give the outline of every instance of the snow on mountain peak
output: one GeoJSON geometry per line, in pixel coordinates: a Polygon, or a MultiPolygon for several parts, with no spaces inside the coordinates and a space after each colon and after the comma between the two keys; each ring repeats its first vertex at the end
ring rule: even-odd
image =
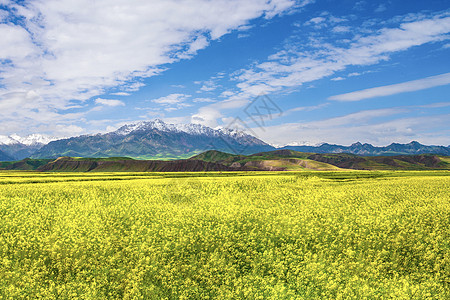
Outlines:
{"type": "Polygon", "coordinates": [[[57,140],[57,138],[39,134],[33,134],[23,137],[20,136],[16,134],[13,134],[9,136],[0,135],[0,144],[6,145],[21,144],[29,146],[34,145],[42,145],[47,144],[52,141],[57,140]]]}
{"type": "Polygon", "coordinates": [[[229,136],[235,138],[240,138],[249,136],[249,135],[239,131],[233,130],[227,128],[223,128],[213,129],[209,127],[203,125],[191,123],[187,124],[169,124],[159,119],[157,119],[150,121],[142,121],[132,124],[125,125],[121,127],[113,133],[120,135],[127,135],[133,132],[156,129],[160,131],[167,132],[182,132],[187,133],[193,135],[200,135],[215,136],[224,135],[229,136]]]}

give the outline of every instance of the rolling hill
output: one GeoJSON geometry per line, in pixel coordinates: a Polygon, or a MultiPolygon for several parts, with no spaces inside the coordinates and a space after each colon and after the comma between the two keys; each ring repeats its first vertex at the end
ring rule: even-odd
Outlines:
{"type": "Polygon", "coordinates": [[[424,155],[376,156],[360,156],[352,154],[333,154],[305,153],[284,149],[247,155],[236,155],[215,150],[210,150],[194,156],[189,159],[173,160],[137,160],[125,157],[95,158],[88,158],[60,157],[56,159],[25,159],[21,161],[0,163],[0,169],[7,170],[32,170],[48,172],[173,172],[220,171],[293,171],[312,170],[321,171],[358,170],[450,170],[450,157],[434,155],[424,155]]]}
{"type": "Polygon", "coordinates": [[[335,170],[344,169],[367,170],[415,170],[450,169],[450,162],[448,157],[428,154],[412,155],[386,156],[360,156],[352,154],[327,154],[298,152],[292,150],[284,149],[267,152],[258,153],[246,156],[225,154],[217,151],[208,151],[199,155],[192,157],[192,159],[209,161],[235,167],[244,167],[249,168],[254,167],[260,169],[285,171],[286,170],[300,170],[304,169],[317,170],[335,170]]]}

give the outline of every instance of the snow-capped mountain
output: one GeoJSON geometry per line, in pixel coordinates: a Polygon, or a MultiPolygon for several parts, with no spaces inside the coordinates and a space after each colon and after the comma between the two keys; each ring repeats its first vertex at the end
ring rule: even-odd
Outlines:
{"type": "Polygon", "coordinates": [[[169,124],[157,119],[150,121],[144,121],[122,126],[115,131],[104,134],[88,135],[54,141],[43,147],[32,156],[36,158],[52,158],[62,156],[91,157],[101,157],[124,156],[136,158],[186,158],[207,150],[216,150],[239,154],[249,154],[266,151],[274,150],[275,148],[253,136],[242,132],[225,128],[214,129],[209,127],[197,124],[169,124]]]}
{"type": "Polygon", "coordinates": [[[16,134],[9,135],[11,136],[0,135],[0,151],[8,155],[9,160],[19,160],[28,157],[35,152],[45,145],[52,141],[56,140],[56,138],[45,135],[37,134],[33,134],[23,137],[16,134]]]}
{"type": "Polygon", "coordinates": [[[43,145],[47,144],[52,141],[57,140],[57,138],[48,136],[48,135],[37,134],[33,134],[23,137],[20,136],[16,134],[13,134],[9,136],[0,135],[0,145],[4,145],[21,144],[29,146],[34,145],[43,145]]]}
{"type": "Polygon", "coordinates": [[[238,137],[242,137],[251,136],[243,132],[226,128],[220,128],[214,129],[203,125],[190,123],[191,124],[170,124],[166,123],[159,119],[156,119],[152,121],[143,121],[132,124],[122,126],[117,130],[112,133],[120,135],[127,135],[133,132],[146,131],[155,129],[164,132],[182,132],[193,135],[206,135],[211,137],[215,137],[219,136],[224,135],[237,138],[238,137]]]}

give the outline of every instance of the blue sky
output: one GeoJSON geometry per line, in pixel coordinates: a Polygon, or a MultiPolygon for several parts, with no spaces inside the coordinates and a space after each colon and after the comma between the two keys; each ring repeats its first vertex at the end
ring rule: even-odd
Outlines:
{"type": "Polygon", "coordinates": [[[450,145],[450,6],[447,1],[394,1],[259,0],[121,1],[117,0],[79,1],[60,0],[22,1],[0,0],[0,135],[41,133],[60,137],[111,131],[124,124],[158,118],[170,123],[198,123],[213,127],[226,127],[238,120],[256,136],[274,145],[332,143],[348,145],[357,141],[379,145],[416,140],[426,144],[450,145]],[[271,103],[282,111],[261,116],[263,124],[246,114],[248,105],[260,105],[261,95],[268,95],[271,103]]]}

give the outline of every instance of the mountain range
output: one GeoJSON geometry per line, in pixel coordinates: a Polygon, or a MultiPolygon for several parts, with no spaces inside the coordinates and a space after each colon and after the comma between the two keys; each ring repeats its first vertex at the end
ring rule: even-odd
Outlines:
{"type": "Polygon", "coordinates": [[[377,147],[367,143],[363,144],[359,142],[353,144],[349,146],[336,145],[325,143],[318,146],[286,146],[282,148],[301,152],[318,153],[347,153],[365,156],[390,156],[394,155],[423,154],[433,154],[450,155],[450,147],[442,146],[427,146],[415,141],[405,144],[393,143],[387,146],[381,147],[377,147]]]}
{"type": "Polygon", "coordinates": [[[63,156],[80,157],[128,157],[140,159],[170,159],[187,158],[204,151],[213,149],[221,151],[248,154],[276,149],[268,144],[252,136],[245,133],[224,128],[216,129],[196,124],[167,124],[160,120],[153,120],[124,126],[113,132],[104,134],[88,135],[53,141],[42,147],[30,157],[35,158],[55,158],[63,156]]]}
{"type": "MultiPolygon", "coordinates": [[[[168,160],[185,159],[209,150],[215,150],[234,154],[249,155],[261,152],[277,150],[276,148],[253,136],[242,132],[224,128],[215,129],[197,124],[169,124],[157,119],[122,126],[118,130],[103,134],[85,135],[61,139],[35,134],[23,138],[16,135],[8,136],[0,136],[0,161],[17,161],[29,157],[36,159],[55,159],[59,157],[89,157],[93,158],[108,157],[126,157],[138,159],[168,160]]],[[[291,150],[310,153],[347,153],[365,156],[381,156],[431,154],[450,155],[450,147],[440,146],[426,146],[414,141],[407,144],[394,143],[384,147],[378,147],[368,144],[355,143],[350,146],[335,145],[326,143],[318,146],[286,146],[279,149],[291,150]]]]}

